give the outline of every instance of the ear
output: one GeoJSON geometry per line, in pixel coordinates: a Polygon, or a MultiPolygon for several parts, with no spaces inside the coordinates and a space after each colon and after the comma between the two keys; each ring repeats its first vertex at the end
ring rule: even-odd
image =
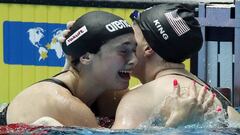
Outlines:
{"type": "Polygon", "coordinates": [[[81,63],[86,65],[90,64],[93,58],[93,54],[86,52],[88,53],[86,53],[80,57],[80,61],[81,63]]]}
{"type": "Polygon", "coordinates": [[[147,45],[147,46],[144,47],[144,56],[148,57],[154,54],[154,52],[152,48],[147,45]]]}

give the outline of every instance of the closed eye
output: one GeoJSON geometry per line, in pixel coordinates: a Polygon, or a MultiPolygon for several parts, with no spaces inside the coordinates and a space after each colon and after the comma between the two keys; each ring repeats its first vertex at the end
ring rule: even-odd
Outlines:
{"type": "Polygon", "coordinates": [[[124,49],[125,50],[120,50],[120,53],[123,54],[127,54],[128,52],[128,50],[124,49]]]}
{"type": "Polygon", "coordinates": [[[136,48],[137,44],[132,44],[129,42],[127,42],[123,44],[119,47],[119,52],[122,54],[129,54],[133,52],[134,53],[136,53],[136,48]]]}

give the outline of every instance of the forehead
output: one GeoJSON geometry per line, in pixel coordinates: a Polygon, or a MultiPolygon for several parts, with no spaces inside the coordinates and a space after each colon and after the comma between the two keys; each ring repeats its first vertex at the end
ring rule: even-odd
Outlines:
{"type": "Polygon", "coordinates": [[[134,34],[132,33],[127,33],[129,34],[125,34],[114,38],[105,43],[102,47],[106,48],[111,47],[125,46],[127,45],[135,47],[136,46],[136,42],[134,36],[134,34]]]}
{"type": "Polygon", "coordinates": [[[139,24],[133,23],[132,28],[133,26],[134,34],[134,35],[137,41],[143,42],[147,42],[146,41],[140,28],[138,25],[139,24]]]}

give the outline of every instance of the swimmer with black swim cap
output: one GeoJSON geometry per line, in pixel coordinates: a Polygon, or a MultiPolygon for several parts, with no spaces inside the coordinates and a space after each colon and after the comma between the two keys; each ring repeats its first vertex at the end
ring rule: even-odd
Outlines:
{"type": "MultiPolygon", "coordinates": [[[[91,56],[98,56],[99,50],[104,50],[104,55],[102,53],[100,58],[104,58],[102,56],[112,54],[118,56],[115,60],[111,56],[111,58],[115,63],[108,63],[109,65],[101,63],[102,64],[96,64],[100,62],[92,62],[91,65],[85,64],[87,68],[88,72],[93,67],[97,67],[96,71],[94,70],[93,72],[87,73],[89,75],[95,72],[99,75],[94,79],[98,79],[98,84],[100,81],[102,85],[106,84],[108,85],[116,83],[117,84],[121,84],[113,80],[119,80],[119,82],[125,82],[123,89],[127,88],[129,79],[130,79],[130,74],[137,61],[134,53],[136,46],[135,41],[133,37],[133,31],[131,26],[127,22],[127,21],[119,17],[109,13],[101,11],[94,11],[96,12],[91,12],[80,17],[73,25],[70,32],[66,37],[66,39],[62,46],[63,50],[65,54],[71,57],[72,67],[78,71],[80,71],[80,68],[77,68],[78,63],[85,58],[92,58],[93,61],[97,60],[91,56]],[[104,76],[113,81],[114,82],[106,81],[99,78],[103,77],[99,74],[105,75],[104,76]],[[125,61],[119,65],[117,61],[120,55],[125,61]],[[115,77],[111,76],[115,74],[113,70],[118,70],[118,73],[115,77]],[[91,18],[96,18],[92,21],[91,18]],[[115,40],[116,37],[120,40],[115,40]],[[109,67],[114,66],[114,69],[109,67]],[[122,64],[125,63],[126,65],[122,64]]],[[[109,62],[110,58],[101,59],[101,60],[109,62]]],[[[115,89],[120,89],[116,87],[115,89]]]]}
{"type": "Polygon", "coordinates": [[[133,91],[128,92],[121,101],[117,109],[115,122],[112,128],[135,128],[145,121],[151,118],[161,104],[167,108],[178,109],[178,112],[183,112],[187,110],[191,110],[191,113],[180,113],[183,115],[179,115],[176,113],[168,113],[170,112],[165,110],[163,114],[163,120],[172,120],[171,122],[167,121],[166,122],[165,126],[175,126],[184,121],[187,122],[201,119],[206,111],[215,111],[216,107],[223,105],[216,96],[217,95],[211,93],[206,86],[207,84],[185,69],[183,61],[190,58],[200,50],[202,46],[203,39],[200,26],[197,19],[194,16],[194,12],[185,5],[183,4],[172,4],[160,4],[149,8],[141,12],[135,11],[130,16],[133,21],[133,27],[136,41],[138,45],[136,50],[136,55],[138,59],[138,62],[134,70],[133,75],[139,79],[144,84],[133,91]],[[191,105],[183,105],[176,103],[170,104],[169,101],[180,101],[180,98],[190,96],[191,105]],[[173,84],[176,85],[180,84],[181,88],[181,94],[179,93],[169,98],[168,96],[172,94],[173,84]],[[204,98],[200,99],[199,96],[204,98]],[[168,99],[173,98],[172,100],[168,99]]]}
{"type": "Polygon", "coordinates": [[[53,77],[34,84],[23,91],[9,104],[7,111],[7,124],[19,122],[30,124],[40,118],[43,118],[33,124],[42,123],[55,125],[59,123],[63,125],[72,126],[99,127],[95,116],[114,117],[117,105],[122,95],[120,91],[119,97],[115,92],[127,89],[129,84],[130,74],[137,62],[137,59],[135,55],[136,43],[134,37],[133,30],[126,20],[113,14],[101,11],[94,11],[85,14],[77,19],[66,38],[67,38],[63,45],[63,50],[71,64],[68,70],[60,73],[53,77]],[[52,118],[57,121],[53,121],[47,117],[52,118]]]}

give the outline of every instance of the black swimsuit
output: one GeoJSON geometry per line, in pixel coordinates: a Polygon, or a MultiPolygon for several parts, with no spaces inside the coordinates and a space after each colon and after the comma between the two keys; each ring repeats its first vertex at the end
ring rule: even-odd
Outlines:
{"type": "Polygon", "coordinates": [[[6,117],[8,105],[0,112],[0,126],[3,125],[7,125],[7,122],[6,117]]]}
{"type": "MultiPolygon", "coordinates": [[[[67,85],[62,81],[58,79],[54,78],[48,78],[50,79],[45,79],[38,82],[52,82],[61,86],[65,88],[70,91],[71,95],[72,93],[67,85]]],[[[0,126],[3,125],[7,125],[7,109],[9,105],[7,105],[0,113],[0,126]]],[[[54,76],[54,77],[59,75],[60,74],[67,72],[69,70],[61,72],[54,76]]]]}

